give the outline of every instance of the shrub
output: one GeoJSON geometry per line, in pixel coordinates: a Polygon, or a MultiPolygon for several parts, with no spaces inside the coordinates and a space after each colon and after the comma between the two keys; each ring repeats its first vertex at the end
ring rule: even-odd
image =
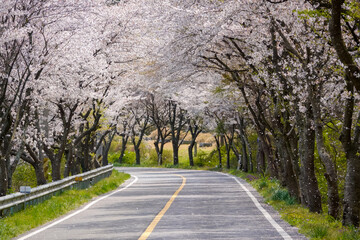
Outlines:
{"type": "Polygon", "coordinates": [[[125,151],[124,155],[122,161],[123,159],[122,163],[127,164],[135,164],[136,159],[136,155],[135,152],[127,151],[125,151]]]}
{"type": "MultiPolygon", "coordinates": [[[[162,157],[163,165],[167,165],[172,164],[172,151],[170,150],[163,150],[163,151],[162,157]]],[[[157,165],[158,163],[158,157],[157,153],[155,149],[151,149],[149,155],[149,159],[145,162],[148,163],[150,165],[157,165]]]]}
{"type": "Polygon", "coordinates": [[[118,152],[110,154],[109,153],[108,159],[109,163],[110,163],[114,164],[116,161],[117,163],[120,155],[120,153],[116,153],[118,152]]]}
{"type": "Polygon", "coordinates": [[[267,182],[265,181],[267,180],[262,180],[259,184],[259,189],[262,189],[268,186],[267,182]]]}
{"type": "Polygon", "coordinates": [[[218,164],[218,160],[217,151],[215,150],[211,151],[209,154],[204,151],[200,150],[199,149],[197,155],[194,159],[194,163],[196,166],[203,167],[203,166],[214,167],[218,164]]]}
{"type": "Polygon", "coordinates": [[[337,238],[340,240],[359,240],[360,238],[360,233],[359,235],[360,230],[352,226],[348,228],[347,231],[343,231],[343,233],[337,238]]]}
{"type": "Polygon", "coordinates": [[[13,191],[19,191],[21,185],[22,186],[28,186],[35,187],[37,186],[37,182],[35,172],[33,167],[29,164],[25,162],[21,162],[16,168],[16,169],[12,177],[12,184],[13,191]]]}
{"type": "MultiPolygon", "coordinates": [[[[123,164],[135,164],[135,160],[136,156],[135,157],[135,152],[127,151],[125,151],[122,161],[123,164]]],[[[109,154],[108,160],[109,162],[115,164],[113,163],[118,163],[119,158],[120,156],[120,152],[116,152],[116,153],[109,154]]]]}
{"type": "Polygon", "coordinates": [[[310,233],[310,235],[312,238],[319,239],[324,239],[328,234],[328,226],[318,225],[317,225],[313,227],[310,233]]]}
{"type": "Polygon", "coordinates": [[[296,203],[296,200],[292,197],[291,197],[289,193],[286,189],[281,189],[279,188],[275,190],[270,198],[271,200],[276,201],[282,201],[286,202],[287,205],[292,205],[296,203]]]}

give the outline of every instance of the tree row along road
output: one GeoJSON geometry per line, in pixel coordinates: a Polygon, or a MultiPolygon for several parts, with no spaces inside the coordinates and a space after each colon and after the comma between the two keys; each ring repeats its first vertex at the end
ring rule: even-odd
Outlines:
{"type": "Polygon", "coordinates": [[[282,221],[277,213],[270,207],[263,203],[257,192],[243,180],[227,175],[215,172],[202,171],[148,168],[117,168],[122,171],[132,174],[132,178],[125,183],[120,189],[94,201],[83,208],[55,221],[23,235],[18,239],[307,239],[299,234],[295,228],[282,221]]]}

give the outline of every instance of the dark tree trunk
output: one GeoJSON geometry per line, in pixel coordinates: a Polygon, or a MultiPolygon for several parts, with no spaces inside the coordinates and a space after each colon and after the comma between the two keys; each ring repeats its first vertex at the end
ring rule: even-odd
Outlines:
{"type": "Polygon", "coordinates": [[[44,170],[43,162],[38,162],[31,166],[35,167],[34,168],[36,176],[37,182],[37,186],[42,185],[47,183],[47,181],[45,177],[44,170]]]}
{"type": "Polygon", "coordinates": [[[226,168],[229,169],[230,169],[230,150],[227,146],[226,151],[227,155],[226,168]]]}
{"type": "Polygon", "coordinates": [[[37,156],[35,152],[33,151],[32,150],[30,146],[26,144],[25,146],[27,151],[29,155],[29,157],[23,153],[22,155],[22,159],[28,163],[32,165],[35,171],[37,181],[37,185],[42,185],[47,183],[47,181],[45,177],[44,168],[44,163],[43,159],[39,158],[42,156],[37,156]]]}
{"type": "Polygon", "coordinates": [[[352,225],[359,228],[360,216],[360,162],[359,151],[353,150],[355,151],[350,151],[346,153],[347,159],[347,170],[345,188],[344,194],[343,223],[348,226],[352,225]]]}
{"type": "MultiPolygon", "coordinates": [[[[230,169],[230,151],[232,147],[233,143],[233,132],[232,132],[229,137],[226,133],[225,135],[222,139],[224,140],[226,152],[226,168],[229,169],[230,169]]],[[[221,143],[220,144],[221,146],[221,143]]]]}
{"type": "Polygon", "coordinates": [[[280,181],[283,186],[286,186],[289,191],[290,195],[300,202],[300,193],[298,179],[294,171],[293,162],[286,146],[285,140],[280,136],[278,136],[276,140],[276,144],[280,159],[282,168],[279,176],[280,181]]]}
{"type": "Polygon", "coordinates": [[[188,150],[189,160],[189,164],[190,166],[194,166],[194,162],[193,157],[195,154],[196,157],[196,150],[197,146],[196,139],[198,135],[199,135],[202,130],[197,126],[199,125],[194,124],[194,126],[193,126],[190,121],[189,126],[189,130],[191,134],[192,138],[192,139],[189,145],[188,150]],[[193,154],[193,150],[195,146],[195,151],[194,155],[193,154]]]}
{"type": "Polygon", "coordinates": [[[344,199],[343,218],[343,224],[348,226],[352,225],[358,228],[360,219],[360,156],[359,146],[360,130],[360,112],[353,127],[354,103],[354,88],[349,80],[347,83],[347,90],[351,93],[351,97],[346,100],[345,109],[343,128],[341,133],[340,140],[344,148],[347,160],[347,171],[345,181],[344,199]]]}
{"type": "Polygon", "coordinates": [[[269,173],[270,177],[277,178],[277,179],[279,178],[278,167],[275,158],[274,160],[273,148],[270,139],[267,135],[260,135],[261,140],[264,153],[265,156],[267,160],[266,171],[269,173]]]}
{"type": "Polygon", "coordinates": [[[109,164],[108,161],[108,155],[110,148],[105,145],[103,146],[104,150],[103,148],[102,161],[102,166],[105,166],[109,164]]]}
{"type": "Polygon", "coordinates": [[[242,141],[242,149],[243,153],[242,157],[243,155],[242,160],[242,169],[244,172],[248,172],[248,160],[247,147],[245,142],[243,138],[242,141]]]}
{"type": "Polygon", "coordinates": [[[260,139],[258,137],[258,142],[257,146],[258,146],[256,158],[257,168],[257,172],[264,173],[265,173],[266,166],[265,163],[265,152],[264,154],[262,143],[260,139]]]}
{"type": "Polygon", "coordinates": [[[162,165],[163,163],[163,158],[162,160],[163,153],[163,149],[166,139],[170,134],[172,132],[168,130],[168,125],[170,118],[170,114],[171,106],[170,108],[171,102],[169,101],[158,101],[160,100],[155,97],[155,95],[150,95],[149,101],[147,105],[148,113],[149,113],[152,120],[152,123],[156,126],[157,130],[157,138],[154,143],[156,152],[157,154],[157,161],[158,165],[162,165]],[[160,142],[160,147],[159,145],[160,142]]]}
{"type": "Polygon", "coordinates": [[[7,193],[8,180],[8,176],[6,164],[6,160],[1,156],[0,157],[0,197],[3,196],[5,196],[7,193]]]}
{"type": "Polygon", "coordinates": [[[219,166],[217,167],[222,168],[222,162],[221,149],[220,140],[219,138],[221,137],[217,136],[214,136],[216,143],[216,145],[218,153],[219,166]]]}
{"type": "Polygon", "coordinates": [[[166,143],[166,139],[169,135],[170,132],[165,128],[167,127],[163,127],[163,129],[160,128],[160,125],[157,130],[157,138],[155,142],[154,141],[155,148],[157,155],[158,159],[157,162],[159,166],[163,164],[163,152],[164,146],[166,143]]]}
{"type": "Polygon", "coordinates": [[[315,142],[315,135],[314,130],[311,129],[311,123],[309,123],[303,127],[304,128],[298,131],[300,132],[299,139],[299,152],[301,163],[301,170],[300,183],[302,196],[302,203],[309,207],[310,212],[322,212],[321,196],[319,191],[318,184],[315,174],[314,158],[315,142]]]}
{"type": "Polygon", "coordinates": [[[172,141],[173,151],[173,163],[174,165],[178,165],[179,164],[178,153],[179,145],[178,147],[178,142],[176,141],[172,141]]]}
{"type": "Polygon", "coordinates": [[[12,177],[20,160],[21,156],[22,155],[24,151],[25,143],[23,140],[19,149],[16,153],[16,155],[14,152],[15,158],[11,164],[9,161],[10,166],[8,170],[8,189],[12,189],[12,177]]]}
{"type": "Polygon", "coordinates": [[[159,132],[158,135],[155,141],[154,142],[155,152],[156,150],[157,156],[157,163],[159,166],[162,165],[162,154],[160,153],[160,149],[159,145],[160,139],[159,132]]]}
{"type": "Polygon", "coordinates": [[[139,138],[136,142],[135,132],[134,127],[132,130],[133,134],[132,139],[132,143],[133,143],[136,156],[136,164],[139,165],[140,165],[140,146],[144,135],[147,128],[147,124],[148,124],[149,117],[147,117],[142,128],[140,132],[139,138]]]}
{"type": "Polygon", "coordinates": [[[57,153],[55,155],[53,150],[48,148],[44,143],[43,147],[46,154],[49,158],[51,162],[52,170],[52,181],[56,181],[61,179],[61,161],[67,146],[68,136],[70,132],[71,128],[71,124],[72,118],[77,108],[78,104],[75,104],[72,108],[68,106],[69,113],[67,117],[66,114],[64,107],[60,103],[57,104],[60,113],[60,117],[61,117],[64,130],[63,134],[62,134],[57,153]]]}
{"type": "MultiPolygon", "coordinates": [[[[106,141],[106,136],[105,137],[104,135],[103,144],[102,161],[102,166],[104,166],[108,165],[108,154],[110,150],[111,145],[116,133],[116,131],[115,130],[111,130],[114,131],[109,135],[107,140],[106,141]]],[[[109,134],[107,133],[105,133],[105,135],[109,134]]]]}
{"type": "MultiPolygon", "coordinates": [[[[336,166],[327,150],[326,149],[323,136],[323,124],[321,121],[320,96],[319,94],[313,86],[310,86],[312,91],[311,90],[312,98],[312,107],[314,118],[315,129],[316,143],[318,153],[321,161],[324,165],[326,170],[325,177],[327,182],[328,188],[328,211],[329,215],[337,219],[339,218],[340,210],[340,199],[338,189],[338,180],[336,166]]],[[[311,206],[309,206],[311,212],[311,206]]]]}
{"type": "Polygon", "coordinates": [[[90,170],[91,170],[90,153],[90,135],[88,135],[85,137],[85,141],[83,145],[82,146],[83,157],[84,165],[83,163],[84,169],[83,167],[82,172],[86,172],[90,170]]]}
{"type": "Polygon", "coordinates": [[[180,109],[179,108],[179,112],[177,112],[178,108],[177,104],[171,101],[170,100],[169,107],[169,122],[171,134],[171,138],[173,150],[173,164],[178,166],[179,162],[178,153],[180,145],[182,141],[180,141],[180,135],[186,123],[184,114],[184,110],[180,109]]]}
{"type": "Polygon", "coordinates": [[[51,161],[52,173],[52,181],[56,181],[61,179],[61,162],[56,160],[55,161],[51,161]]]}
{"type": "Polygon", "coordinates": [[[64,170],[64,178],[68,177],[70,174],[70,172],[73,166],[72,167],[73,163],[73,147],[71,143],[70,143],[66,152],[66,162],[64,170]]]}
{"type": "Polygon", "coordinates": [[[157,155],[157,162],[160,167],[163,163],[162,156],[164,143],[165,140],[161,140],[163,139],[158,135],[157,139],[154,143],[155,148],[157,155]],[[160,147],[159,145],[160,143],[160,147]]]}
{"type": "Polygon", "coordinates": [[[122,140],[120,154],[118,161],[121,165],[123,162],[123,158],[126,150],[126,146],[128,141],[129,136],[128,135],[124,135],[122,136],[122,140]]]}
{"type": "Polygon", "coordinates": [[[136,146],[134,146],[134,148],[136,156],[136,164],[139,165],[140,165],[140,148],[136,146]]]}
{"type": "Polygon", "coordinates": [[[163,157],[163,151],[165,143],[166,140],[164,139],[165,140],[161,142],[160,145],[158,157],[158,164],[159,162],[161,166],[162,165],[163,161],[162,155],[163,157]]]}
{"type": "MultiPolygon", "coordinates": [[[[236,119],[239,126],[240,137],[243,151],[243,156],[241,164],[242,166],[243,171],[248,172],[248,171],[250,167],[250,171],[253,172],[252,155],[252,152],[250,144],[246,133],[246,129],[245,122],[243,117],[240,117],[239,113],[236,114],[236,119]],[[249,159],[248,157],[249,155],[249,159]]],[[[242,157],[238,158],[241,159],[241,158],[242,157]]]]}
{"type": "Polygon", "coordinates": [[[342,10],[343,12],[342,6],[345,1],[343,0],[331,0],[331,17],[329,27],[329,31],[331,38],[332,45],[336,51],[337,54],[340,60],[346,67],[344,68],[348,81],[351,81],[351,84],[356,88],[357,92],[360,92],[360,69],[354,61],[352,56],[349,51],[344,41],[342,34],[341,24],[342,18],[342,10]]]}
{"type": "Polygon", "coordinates": [[[189,161],[189,165],[192,166],[194,166],[193,151],[194,145],[197,144],[193,141],[192,140],[188,148],[189,161]]]}
{"type": "Polygon", "coordinates": [[[194,144],[194,155],[193,153],[194,157],[197,157],[198,147],[197,148],[198,145],[196,141],[194,144]]]}

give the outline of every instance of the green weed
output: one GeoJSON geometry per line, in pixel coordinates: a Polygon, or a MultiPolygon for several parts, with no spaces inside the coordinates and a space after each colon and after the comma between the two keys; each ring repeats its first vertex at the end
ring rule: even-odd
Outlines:
{"type": "Polygon", "coordinates": [[[258,189],[262,189],[268,186],[267,182],[264,180],[260,182],[258,186],[260,188],[258,189]]]}
{"type": "Polygon", "coordinates": [[[271,198],[272,201],[284,201],[286,204],[291,205],[295,204],[296,202],[296,200],[292,197],[290,196],[289,192],[285,189],[284,189],[279,188],[275,190],[272,195],[271,198]]]}
{"type": "Polygon", "coordinates": [[[317,225],[315,226],[314,226],[310,233],[311,238],[314,239],[323,239],[327,236],[328,232],[328,228],[327,226],[317,225]]]}

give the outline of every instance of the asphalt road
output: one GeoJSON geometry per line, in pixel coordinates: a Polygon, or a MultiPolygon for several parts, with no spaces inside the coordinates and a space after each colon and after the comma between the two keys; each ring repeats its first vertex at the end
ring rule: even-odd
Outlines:
{"type": "Polygon", "coordinates": [[[94,201],[90,204],[61,218],[21,236],[19,239],[124,239],[248,239],[256,240],[261,239],[307,239],[299,234],[295,228],[282,221],[279,216],[270,206],[266,205],[256,191],[243,180],[219,173],[204,171],[146,168],[118,168],[118,170],[130,173],[132,177],[120,189],[94,201]]]}

